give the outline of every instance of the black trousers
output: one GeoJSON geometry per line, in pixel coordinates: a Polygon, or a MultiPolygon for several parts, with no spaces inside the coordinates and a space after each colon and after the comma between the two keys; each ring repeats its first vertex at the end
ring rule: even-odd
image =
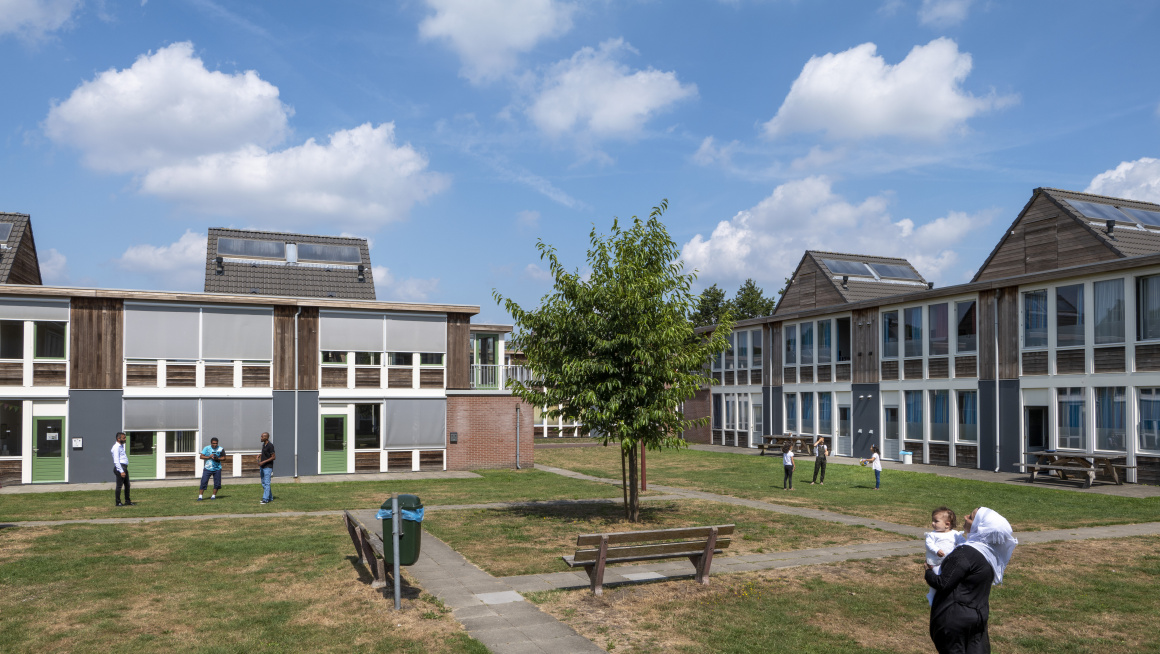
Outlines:
{"type": "Polygon", "coordinates": [[[818,482],[819,471],[821,476],[821,482],[824,483],[826,467],[826,457],[817,457],[815,460],[815,464],[813,474],[813,481],[818,482]]]}
{"type": "Polygon", "coordinates": [[[124,470],[124,478],[114,467],[114,472],[116,484],[115,496],[117,504],[121,504],[121,493],[122,487],[124,488],[125,502],[127,503],[131,501],[130,496],[130,481],[128,464],[122,466],[124,470]]]}
{"type": "Polygon", "coordinates": [[[783,466],[784,470],[783,489],[788,488],[793,490],[793,478],[794,466],[783,466]]]}

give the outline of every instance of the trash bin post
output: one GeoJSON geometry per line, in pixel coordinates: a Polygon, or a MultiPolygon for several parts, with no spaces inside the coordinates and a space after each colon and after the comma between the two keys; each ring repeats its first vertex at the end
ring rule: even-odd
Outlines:
{"type": "Polygon", "coordinates": [[[401,523],[399,511],[398,496],[392,495],[392,536],[393,558],[393,572],[394,600],[395,610],[401,610],[400,554],[399,548],[400,540],[400,527],[401,523]]]}

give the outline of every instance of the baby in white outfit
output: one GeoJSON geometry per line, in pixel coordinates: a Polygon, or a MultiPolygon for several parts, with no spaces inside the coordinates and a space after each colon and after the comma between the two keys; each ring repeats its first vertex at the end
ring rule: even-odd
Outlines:
{"type": "MultiPolygon", "coordinates": [[[[927,533],[925,541],[926,547],[926,564],[933,566],[934,573],[938,575],[941,564],[945,558],[955,547],[963,542],[963,532],[954,530],[956,523],[956,515],[953,510],[946,507],[941,507],[932,511],[932,520],[931,524],[933,531],[927,533]]],[[[935,591],[932,587],[927,594],[928,604],[932,603],[935,591]]]]}

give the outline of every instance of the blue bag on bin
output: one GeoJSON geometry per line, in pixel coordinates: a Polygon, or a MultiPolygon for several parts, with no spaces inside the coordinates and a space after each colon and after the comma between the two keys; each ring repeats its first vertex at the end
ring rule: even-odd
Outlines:
{"type": "MultiPolygon", "coordinates": [[[[416,510],[406,509],[400,509],[401,519],[408,520],[416,522],[423,522],[424,510],[422,507],[416,510]]],[[[380,509],[376,515],[376,519],[381,520],[389,520],[393,518],[391,509],[380,509]]]]}

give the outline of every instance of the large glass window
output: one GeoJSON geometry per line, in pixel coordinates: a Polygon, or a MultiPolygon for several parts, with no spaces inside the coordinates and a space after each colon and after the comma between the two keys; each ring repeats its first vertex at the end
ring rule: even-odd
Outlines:
{"type": "Polygon", "coordinates": [[[785,365],[796,365],[797,361],[797,349],[796,326],[788,325],[784,327],[785,333],[785,365]]]}
{"type": "Polygon", "coordinates": [[[832,393],[826,392],[820,392],[818,395],[818,433],[828,435],[833,434],[832,413],[832,393]]]}
{"type": "Polygon", "coordinates": [[[735,344],[735,335],[731,333],[727,335],[727,347],[725,351],[725,370],[734,370],[735,344]]]}
{"type": "Polygon", "coordinates": [[[63,359],[66,355],[66,342],[67,322],[34,322],[35,330],[35,358],[63,359]]]}
{"type": "Polygon", "coordinates": [[[974,390],[957,392],[958,414],[958,440],[973,443],[978,441],[978,392],[974,390]]]}
{"type": "Polygon", "coordinates": [[[348,353],[344,351],[321,351],[321,363],[326,364],[345,365],[347,362],[348,353]]]}
{"type": "Polygon", "coordinates": [[[882,352],[882,358],[896,358],[898,355],[898,311],[882,312],[883,345],[882,352]]]}
{"type": "Polygon", "coordinates": [[[376,366],[380,365],[381,359],[381,353],[377,352],[355,352],[355,365],[372,365],[376,366]]]}
{"type": "Polygon", "coordinates": [[[801,393],[801,431],[804,433],[814,433],[814,394],[811,392],[801,393]]]}
{"type": "Polygon", "coordinates": [[[1125,312],[1124,279],[1119,279],[1093,282],[1095,344],[1123,343],[1125,339],[1125,312]]]}
{"type": "Polygon", "coordinates": [[[851,360],[851,318],[838,318],[836,321],[837,327],[836,331],[837,351],[837,362],[847,362],[851,360]]]}
{"type": "Polygon", "coordinates": [[[884,408],[884,427],[885,429],[884,438],[888,440],[895,440],[899,439],[899,411],[897,406],[888,406],[884,408]]]}
{"type": "Polygon", "coordinates": [[[723,429],[723,417],[722,394],[712,394],[712,429],[723,429]]]}
{"type": "Polygon", "coordinates": [[[804,365],[810,365],[814,363],[814,350],[813,327],[813,323],[802,323],[800,326],[801,348],[801,363],[804,365]]]}
{"type": "Polygon", "coordinates": [[[923,395],[922,391],[904,391],[904,397],[906,428],[905,438],[911,440],[924,440],[923,406],[923,395]]]}
{"type": "Polygon", "coordinates": [[[947,355],[949,351],[949,307],[947,303],[943,303],[928,306],[929,332],[929,355],[934,356],[947,355]]]}
{"type": "Polygon", "coordinates": [[[761,395],[754,395],[752,400],[753,414],[753,422],[754,434],[759,435],[763,434],[763,406],[761,403],[761,395]]]}
{"type": "Polygon", "coordinates": [[[174,453],[192,453],[196,451],[196,439],[197,431],[184,430],[180,431],[166,431],[166,452],[171,454],[174,453]]]}
{"type": "Polygon", "coordinates": [[[790,393],[785,396],[786,416],[786,430],[790,432],[797,432],[797,395],[790,393]]]}
{"type": "Polygon", "coordinates": [[[749,427],[749,395],[738,395],[738,424],[737,429],[741,431],[748,431],[749,427]]]}
{"type": "Polygon", "coordinates": [[[1126,451],[1126,402],[1125,387],[1096,387],[1095,392],[1095,398],[1097,449],[1101,450],[1126,451]]]}
{"type": "Polygon", "coordinates": [[[23,402],[19,400],[0,400],[0,456],[21,456],[23,439],[23,402]]]}
{"type": "Polygon", "coordinates": [[[1160,388],[1139,388],[1139,409],[1140,417],[1139,446],[1141,450],[1160,450],[1160,388]]]}
{"type": "Polygon", "coordinates": [[[728,394],[725,398],[725,404],[726,408],[725,415],[725,430],[734,430],[736,427],[736,394],[728,394]]]}
{"type": "Polygon", "coordinates": [[[904,335],[905,357],[921,357],[923,353],[922,307],[912,307],[904,310],[904,335]]]}
{"type": "Polygon", "coordinates": [[[976,300],[956,302],[957,338],[956,353],[972,353],[976,351],[977,343],[976,300]]]}
{"type": "Polygon", "coordinates": [[[355,449],[380,449],[380,435],[381,431],[380,414],[381,404],[356,404],[354,417],[355,449]]]}
{"type": "Polygon", "coordinates": [[[715,371],[720,371],[722,368],[722,364],[724,353],[720,351],[719,353],[712,355],[712,369],[715,371]]]}
{"type": "Polygon", "coordinates": [[[931,426],[930,441],[949,441],[950,407],[949,390],[930,390],[931,426]]]}
{"type": "Polygon", "coordinates": [[[831,362],[831,354],[832,350],[831,339],[831,320],[823,320],[817,322],[817,362],[820,364],[827,364],[831,362]]]}
{"type": "Polygon", "coordinates": [[[420,366],[440,366],[444,365],[444,353],[420,353],[420,366]]]}
{"type": "Polygon", "coordinates": [[[739,369],[747,369],[749,356],[748,351],[748,331],[742,331],[735,334],[736,344],[736,367],[739,369]]]}
{"type": "Polygon", "coordinates": [[[1087,449],[1086,434],[1086,410],[1084,392],[1084,388],[1061,388],[1057,390],[1058,404],[1058,436],[1057,447],[1063,449],[1076,449],[1083,450],[1087,449]]]}
{"type": "Polygon", "coordinates": [[[1160,339],[1160,275],[1155,276],[1137,278],[1137,340],[1143,340],[1160,339]]]}
{"type": "Polygon", "coordinates": [[[751,331],[751,368],[762,368],[763,364],[762,357],[762,330],[759,329],[751,331]]]}
{"type": "Polygon", "coordinates": [[[1046,347],[1048,335],[1047,308],[1047,290],[1024,292],[1023,297],[1024,336],[1023,343],[1024,348],[1031,348],[1046,347]]]}
{"type": "Polygon", "coordinates": [[[388,354],[388,365],[393,366],[413,366],[413,353],[409,352],[392,352],[388,354]]]}
{"type": "Polygon", "coordinates": [[[24,355],[24,321],[12,320],[0,321],[0,359],[23,359],[24,355]]]}
{"type": "Polygon", "coordinates": [[[1056,295],[1057,347],[1085,346],[1084,321],[1084,284],[1057,287],[1056,295]]]}

